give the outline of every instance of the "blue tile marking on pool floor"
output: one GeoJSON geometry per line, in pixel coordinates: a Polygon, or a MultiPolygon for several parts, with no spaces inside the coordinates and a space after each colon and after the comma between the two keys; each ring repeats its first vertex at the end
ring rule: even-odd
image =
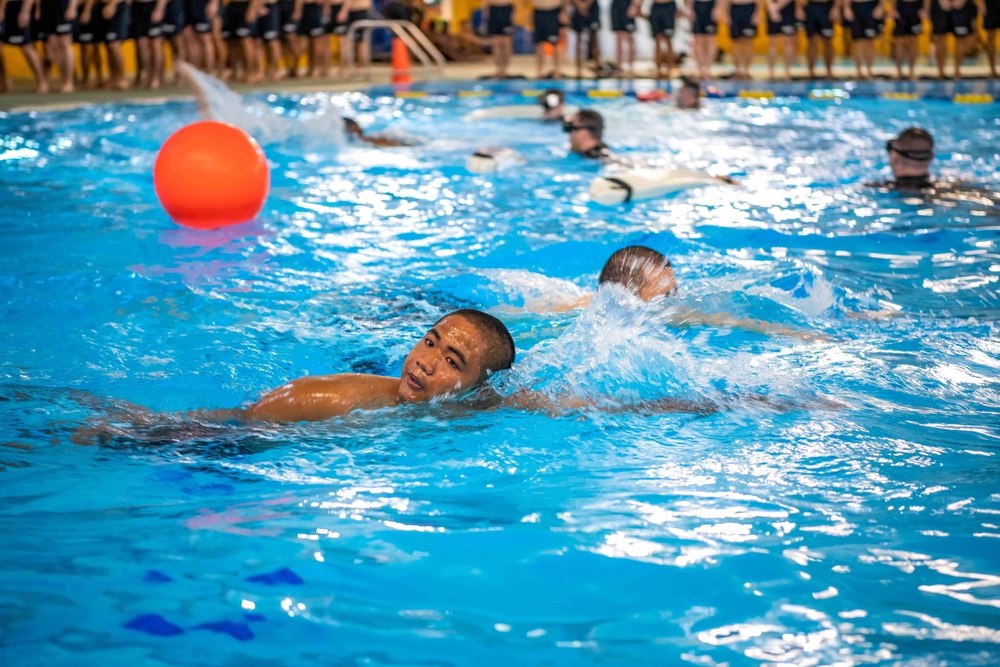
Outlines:
{"type": "Polygon", "coordinates": [[[248,641],[256,637],[248,625],[236,623],[229,621],[220,621],[200,624],[192,627],[191,630],[208,630],[219,633],[227,634],[240,641],[248,641]]]}
{"type": "Polygon", "coordinates": [[[260,574],[247,577],[247,581],[255,583],[260,583],[270,586],[275,586],[283,584],[296,585],[302,585],[305,581],[291,570],[283,567],[273,572],[260,574]]]}
{"type": "Polygon", "coordinates": [[[125,628],[140,631],[153,636],[169,637],[183,634],[184,630],[180,627],[168,621],[158,614],[145,614],[133,618],[124,624],[125,628]]]}

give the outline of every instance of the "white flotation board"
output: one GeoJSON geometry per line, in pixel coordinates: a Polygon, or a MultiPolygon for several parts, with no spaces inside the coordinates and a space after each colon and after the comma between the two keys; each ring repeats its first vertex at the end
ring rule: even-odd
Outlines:
{"type": "Polygon", "coordinates": [[[480,174],[491,173],[524,164],[527,160],[515,150],[507,147],[487,147],[477,151],[467,158],[466,167],[470,172],[480,174]]]}
{"type": "Polygon", "coordinates": [[[615,172],[592,179],[589,194],[592,200],[605,205],[613,205],[631,201],[653,198],[689,188],[711,185],[719,185],[724,182],[706,172],[683,168],[641,168],[632,170],[615,172]]]}
{"type": "MultiPolygon", "coordinates": [[[[504,119],[510,119],[543,120],[544,110],[540,104],[518,104],[492,107],[475,110],[464,117],[464,121],[474,121],[504,119]]],[[[563,116],[570,116],[578,112],[578,107],[572,106],[564,106],[563,116]]]]}

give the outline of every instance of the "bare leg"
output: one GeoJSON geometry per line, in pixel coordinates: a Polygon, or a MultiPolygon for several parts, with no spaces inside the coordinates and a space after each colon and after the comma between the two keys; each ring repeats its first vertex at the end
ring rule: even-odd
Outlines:
{"type": "Polygon", "coordinates": [[[0,93],[10,92],[12,85],[10,78],[7,76],[5,63],[3,57],[2,50],[0,50],[0,93]]]}
{"type": "Polygon", "coordinates": [[[128,88],[128,83],[126,78],[124,58],[120,42],[110,42],[106,44],[109,69],[109,87],[113,89],[124,90],[128,88]]]}
{"type": "Polygon", "coordinates": [[[808,75],[810,79],[816,79],[815,66],[818,59],[819,44],[820,36],[813,36],[808,38],[806,59],[807,61],[808,75]]]}
{"type": "Polygon", "coordinates": [[[996,39],[998,30],[990,30],[985,33],[986,50],[990,71],[991,78],[997,78],[997,43],[996,39]]]}
{"type": "Polygon", "coordinates": [[[48,77],[43,66],[41,57],[33,43],[23,45],[21,49],[29,66],[36,80],[36,92],[41,93],[47,93],[49,89],[48,77]]]}
{"type": "Polygon", "coordinates": [[[768,74],[768,80],[775,80],[775,66],[777,58],[778,35],[770,35],[768,41],[768,52],[767,56],[768,74]]]}
{"type": "Polygon", "coordinates": [[[161,73],[163,69],[164,52],[163,45],[163,39],[159,37],[149,39],[150,58],[148,62],[150,67],[149,78],[149,88],[154,90],[160,88],[162,83],[161,73]]]}
{"type": "Polygon", "coordinates": [[[784,77],[786,81],[791,81],[791,67],[794,61],[796,53],[798,39],[797,35],[783,35],[783,55],[785,72],[784,77]]]}
{"type": "Polygon", "coordinates": [[[965,56],[969,51],[975,40],[975,34],[955,38],[954,71],[954,77],[957,81],[962,78],[961,67],[965,56]]]}
{"type": "Polygon", "coordinates": [[[945,72],[945,62],[947,55],[947,35],[933,35],[933,42],[935,50],[935,57],[940,80],[947,78],[945,72]]]}

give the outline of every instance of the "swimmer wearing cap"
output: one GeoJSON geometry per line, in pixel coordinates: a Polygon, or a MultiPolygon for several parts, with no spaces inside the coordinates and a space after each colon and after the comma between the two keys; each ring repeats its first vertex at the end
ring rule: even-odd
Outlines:
{"type": "Polygon", "coordinates": [[[931,134],[922,128],[912,127],[903,131],[895,138],[886,142],[890,166],[893,172],[894,180],[883,185],[896,190],[922,190],[934,186],[929,173],[929,168],[934,156],[934,142],[931,134]]]}
{"type": "Polygon", "coordinates": [[[542,120],[547,121],[562,121],[565,113],[565,94],[559,89],[552,88],[542,92],[538,98],[540,104],[542,108],[542,120]]]}
{"type": "Polygon", "coordinates": [[[584,158],[599,161],[606,164],[610,163],[629,164],[626,160],[615,155],[603,141],[604,121],[602,115],[591,109],[583,109],[563,121],[563,131],[569,135],[570,151],[584,158]]]}

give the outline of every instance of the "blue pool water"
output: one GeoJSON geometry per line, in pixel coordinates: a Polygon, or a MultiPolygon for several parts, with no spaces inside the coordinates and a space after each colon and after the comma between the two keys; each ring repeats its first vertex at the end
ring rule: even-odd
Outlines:
{"type": "Polygon", "coordinates": [[[597,168],[565,153],[565,136],[553,127],[521,121],[463,122],[464,114],[487,105],[526,102],[520,95],[412,100],[355,94],[257,98],[280,113],[259,128],[272,169],[272,193],[258,221],[207,233],[175,227],[157,205],[150,174],[159,144],[198,114],[192,102],[94,107],[62,112],[0,115],[0,323],[0,492],[4,540],[0,550],[0,662],[5,664],[670,665],[990,665],[1000,663],[1000,305],[1000,217],[994,195],[975,202],[929,202],[864,187],[865,180],[888,176],[883,142],[908,125],[924,125],[937,137],[937,173],[999,189],[999,107],[878,100],[710,100],[698,114],[669,113],[663,106],[569,96],[607,116],[609,142],[636,159],[710,169],[740,179],[741,188],[707,188],[618,207],[593,205],[585,194],[597,168]],[[161,412],[245,404],[291,377],[345,371],[393,374],[427,326],[453,308],[482,307],[505,319],[518,345],[518,362],[499,384],[626,403],[666,396],[691,398],[759,394],[808,405],[825,396],[845,405],[776,412],[753,401],[708,417],[590,410],[561,416],[506,409],[475,413],[438,405],[353,414],[331,422],[277,427],[211,427],[176,419],[168,427],[115,423],[120,435],[98,447],[72,444],[77,429],[112,419],[125,400],[161,412]],[[682,287],[674,302],[641,306],[614,290],[600,292],[588,310],[536,315],[529,309],[588,293],[609,252],[630,242],[654,246],[670,256],[682,287]],[[816,341],[665,323],[676,306],[771,321],[823,336],[816,341]],[[336,123],[314,117],[347,108],[367,127],[429,139],[419,147],[381,150],[341,145],[336,123]],[[529,164],[493,177],[467,174],[464,159],[478,146],[516,146],[529,164]]]}

